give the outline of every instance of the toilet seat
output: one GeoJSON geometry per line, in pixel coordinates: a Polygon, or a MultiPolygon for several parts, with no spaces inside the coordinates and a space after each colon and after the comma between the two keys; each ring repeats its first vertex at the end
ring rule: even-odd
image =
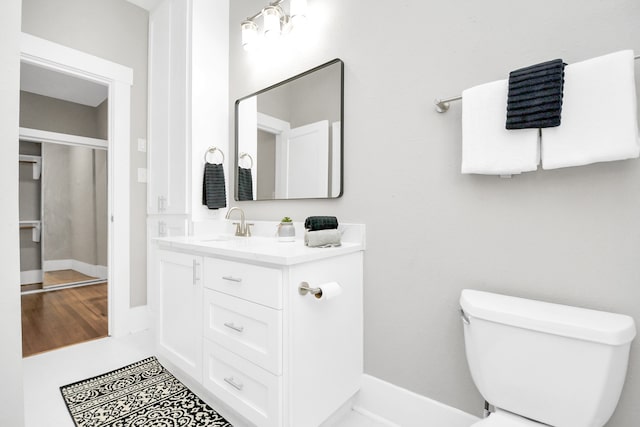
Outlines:
{"type": "Polygon", "coordinates": [[[471,425],[470,427],[542,427],[547,425],[543,424],[500,410],[498,410],[490,414],[489,417],[471,425]]]}

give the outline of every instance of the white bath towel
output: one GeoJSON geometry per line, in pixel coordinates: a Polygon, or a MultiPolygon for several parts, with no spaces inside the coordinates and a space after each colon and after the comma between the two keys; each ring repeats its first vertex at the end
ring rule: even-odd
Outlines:
{"type": "Polygon", "coordinates": [[[625,50],[566,66],[565,71],[564,97],[560,127],[542,129],[542,163],[544,170],[639,157],[637,113],[634,71],[634,55],[632,50],[625,50]]]}
{"type": "Polygon", "coordinates": [[[505,127],[508,84],[507,80],[500,80],[464,90],[462,94],[462,174],[471,174],[508,175],[536,170],[539,163],[539,156],[538,129],[507,130],[505,127]]]}

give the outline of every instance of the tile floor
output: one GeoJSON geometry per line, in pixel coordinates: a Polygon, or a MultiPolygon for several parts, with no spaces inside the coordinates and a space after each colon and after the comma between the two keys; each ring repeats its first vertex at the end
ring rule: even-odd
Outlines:
{"type": "MultiPolygon", "coordinates": [[[[105,338],[56,350],[25,358],[24,365],[25,427],[41,427],[45,426],[66,427],[75,427],[59,392],[60,386],[81,380],[113,370],[153,355],[153,347],[152,336],[148,331],[120,338],[105,338]]],[[[335,421],[322,427],[382,427],[388,424],[382,424],[354,411],[349,411],[335,421]]],[[[241,427],[244,423],[239,420],[228,419],[234,426],[241,427]]]]}

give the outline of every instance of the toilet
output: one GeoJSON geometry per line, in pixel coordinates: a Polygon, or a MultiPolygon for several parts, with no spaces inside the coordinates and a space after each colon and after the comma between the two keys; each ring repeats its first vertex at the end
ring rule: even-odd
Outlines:
{"type": "Polygon", "coordinates": [[[613,414],[622,390],[627,370],[630,345],[636,333],[634,320],[628,316],[466,289],[461,292],[460,302],[467,360],[473,380],[485,400],[496,409],[486,418],[473,424],[472,427],[538,427],[547,425],[557,427],[602,427],[613,414]]]}

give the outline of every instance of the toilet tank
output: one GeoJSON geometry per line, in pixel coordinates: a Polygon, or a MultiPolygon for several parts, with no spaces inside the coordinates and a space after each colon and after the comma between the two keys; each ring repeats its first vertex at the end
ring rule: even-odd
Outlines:
{"type": "Polygon", "coordinates": [[[544,423],[559,427],[602,427],[608,420],[614,411],[620,396],[626,375],[630,345],[636,333],[634,321],[628,316],[471,290],[463,290],[460,299],[467,359],[473,380],[486,401],[499,408],[544,423]]]}

